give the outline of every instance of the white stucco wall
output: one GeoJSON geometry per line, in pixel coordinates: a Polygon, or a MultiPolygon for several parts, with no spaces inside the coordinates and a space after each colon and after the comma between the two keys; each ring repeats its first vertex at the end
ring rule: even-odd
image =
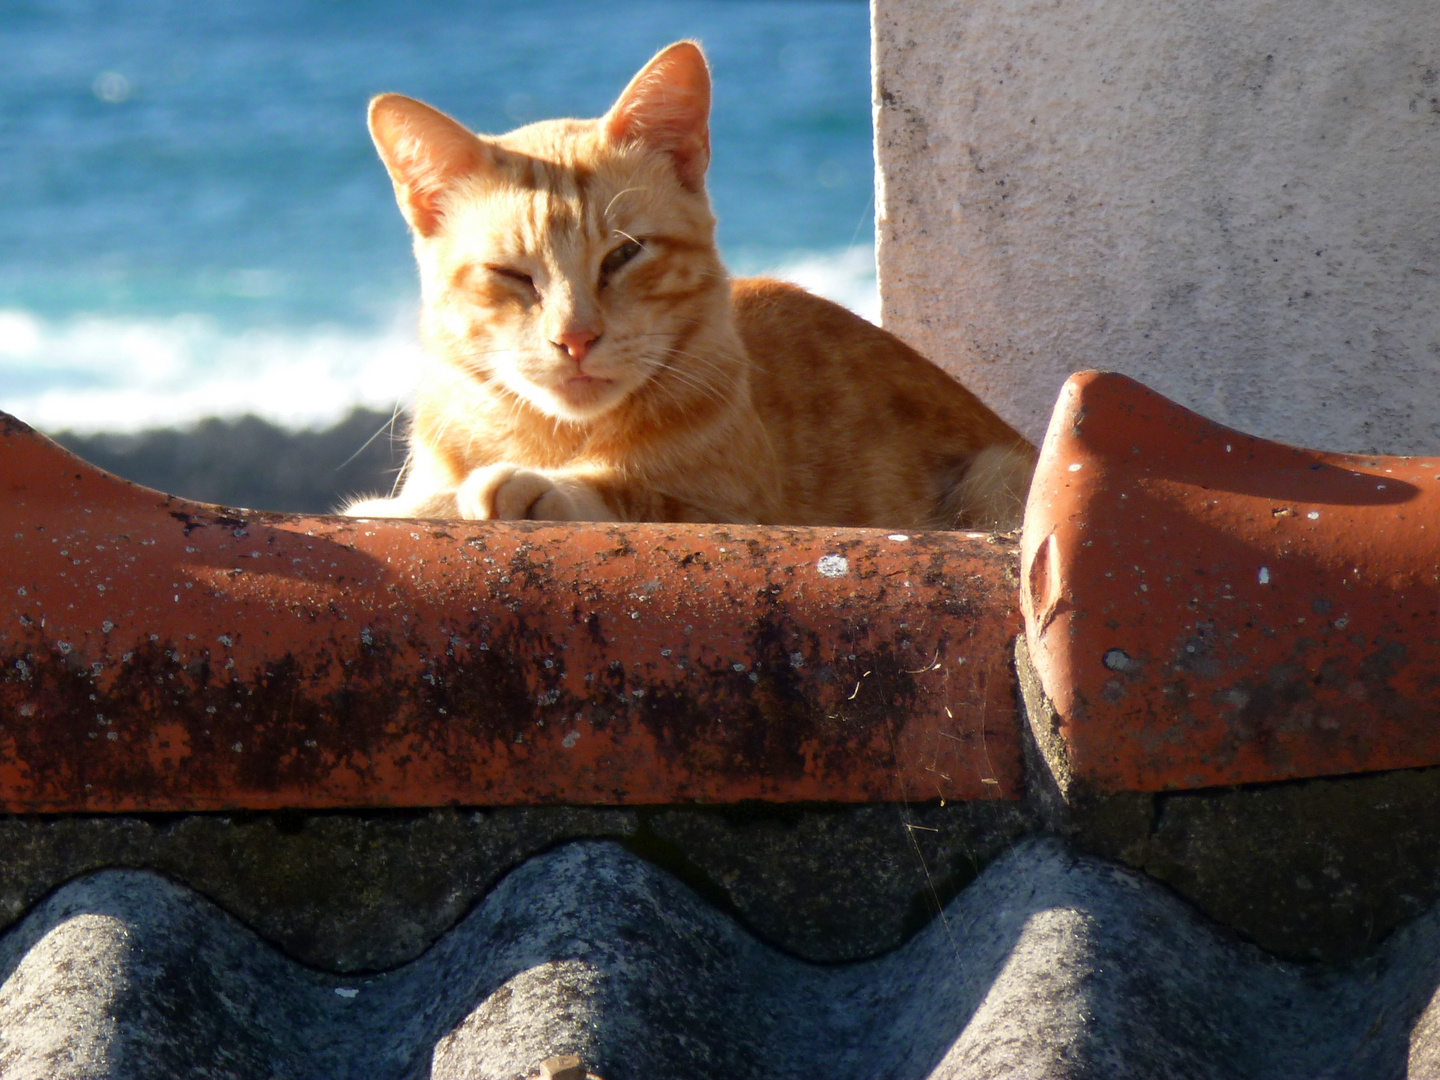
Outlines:
{"type": "Polygon", "coordinates": [[[1094,367],[1124,371],[1207,416],[1255,433],[1313,447],[1363,452],[1440,453],[1440,0],[873,0],[878,251],[883,324],[958,375],[1031,438],[1041,436],[1060,384],[1072,370],[1094,367]]]}

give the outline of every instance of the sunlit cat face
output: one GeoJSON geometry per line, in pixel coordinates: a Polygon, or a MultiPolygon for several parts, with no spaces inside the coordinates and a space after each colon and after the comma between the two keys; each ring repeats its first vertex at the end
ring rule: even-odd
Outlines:
{"type": "Polygon", "coordinates": [[[424,297],[423,329],[431,352],[480,380],[497,382],[542,412],[566,420],[588,420],[613,408],[664,371],[673,374],[664,385],[704,393],[706,373],[686,347],[708,307],[729,302],[725,276],[714,247],[714,221],[702,183],[708,160],[709,75],[701,52],[684,41],[663,51],[639,73],[604,117],[591,121],[559,120],[533,124],[500,137],[478,137],[448,117],[413,99],[385,94],[371,102],[370,128],[415,239],[424,297]]]}
{"type": "Polygon", "coordinates": [[[428,332],[442,337],[446,354],[481,378],[493,378],[546,414],[569,420],[589,419],[611,408],[659,373],[686,358],[686,339],[695,322],[694,310],[725,283],[713,246],[713,220],[704,193],[685,190],[666,161],[639,148],[609,148],[585,125],[565,121],[533,125],[493,142],[497,168],[456,187],[444,209],[444,227],[425,247],[428,332]]]}

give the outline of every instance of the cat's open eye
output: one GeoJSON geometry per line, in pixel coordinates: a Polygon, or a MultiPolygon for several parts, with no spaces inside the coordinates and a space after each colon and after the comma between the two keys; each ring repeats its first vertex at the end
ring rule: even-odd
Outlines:
{"type": "Polygon", "coordinates": [[[643,249],[643,245],[638,241],[632,239],[627,241],[607,254],[601,263],[599,283],[602,288],[607,284],[610,276],[638,255],[643,249]]]}

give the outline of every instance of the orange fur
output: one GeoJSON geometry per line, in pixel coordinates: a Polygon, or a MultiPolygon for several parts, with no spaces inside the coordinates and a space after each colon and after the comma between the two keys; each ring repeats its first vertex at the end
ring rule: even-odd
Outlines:
{"type": "Polygon", "coordinates": [[[709,71],[697,46],[683,41],[657,54],[600,121],[543,121],[498,137],[476,137],[451,119],[412,99],[384,94],[371,102],[371,131],[414,235],[422,285],[421,334],[431,363],[413,406],[410,456],[397,495],[351,503],[344,512],[362,516],[516,518],[818,524],[903,528],[1012,526],[1018,522],[1036,451],[960,384],[891,335],[829,302],[786,284],[758,279],[729,281],[714,245],[714,219],[702,183],[708,160],[709,71]]]}

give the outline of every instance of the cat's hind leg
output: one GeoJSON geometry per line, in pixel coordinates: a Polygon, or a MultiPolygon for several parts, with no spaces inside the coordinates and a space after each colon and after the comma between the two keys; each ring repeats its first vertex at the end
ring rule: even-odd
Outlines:
{"type": "Polygon", "coordinates": [[[1037,456],[1035,448],[1025,445],[991,445],[980,450],[971,458],[962,476],[951,488],[944,502],[943,512],[949,528],[1004,531],[1018,528],[1021,523],[1037,456]]]}

